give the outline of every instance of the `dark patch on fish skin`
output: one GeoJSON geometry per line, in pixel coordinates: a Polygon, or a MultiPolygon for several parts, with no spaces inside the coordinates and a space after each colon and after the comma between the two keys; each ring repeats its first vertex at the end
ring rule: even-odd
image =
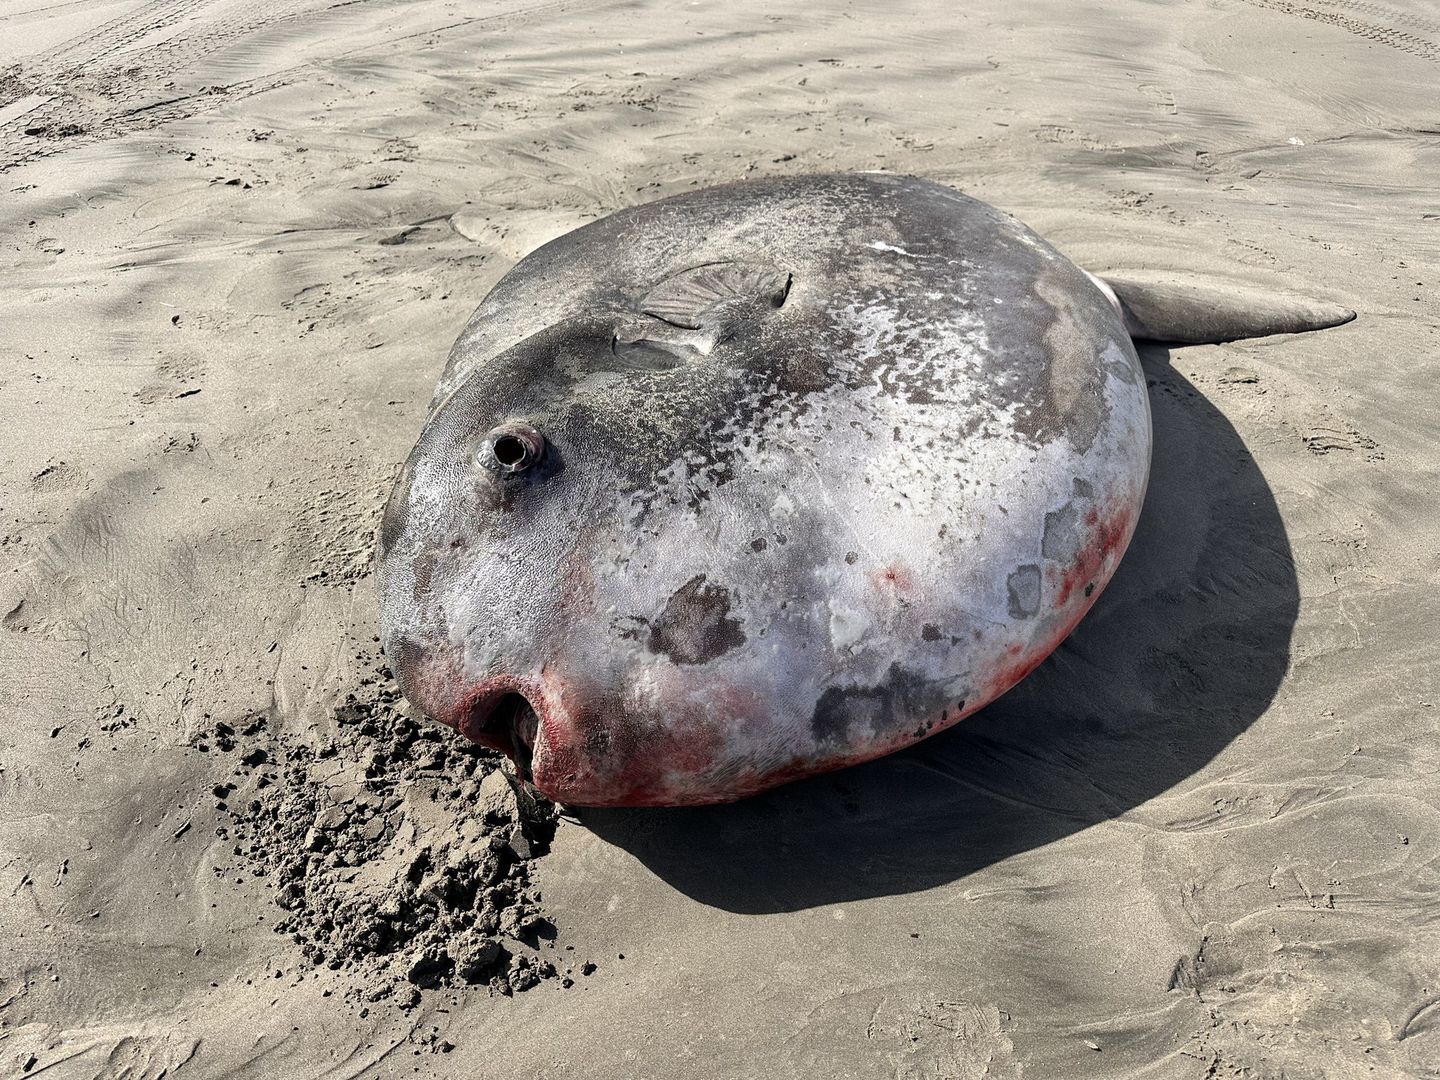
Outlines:
{"type": "Polygon", "coordinates": [[[660,616],[652,624],[649,645],[650,651],[665,655],[677,664],[701,664],[706,663],[743,644],[747,640],[739,622],[729,617],[731,592],[722,585],[708,583],[706,575],[700,574],[693,577],[671,596],[660,616]]]}
{"type": "Polygon", "coordinates": [[[1065,437],[1079,450],[1088,450],[1109,416],[1109,406],[1103,392],[1104,372],[1096,359],[1097,348],[1106,341],[1129,342],[1119,317],[1095,290],[1085,291],[1082,272],[1072,266],[1044,261],[1037,255],[1022,253],[1013,240],[1006,249],[1006,258],[986,267],[995,275],[996,295],[1006,296],[1006,303],[980,308],[989,341],[1007,343],[1005,364],[1024,377],[994,384],[994,390],[1010,393],[1016,430],[1033,445],[1042,447],[1065,437]]]}
{"type": "Polygon", "coordinates": [[[894,662],[890,665],[884,682],[873,686],[828,687],[818,698],[811,720],[811,730],[818,744],[832,746],[845,746],[853,733],[878,733],[905,726],[918,720],[934,719],[945,708],[948,697],[944,685],[894,662]]]}
{"type": "Polygon", "coordinates": [[[623,640],[640,641],[645,632],[651,628],[648,620],[640,616],[616,616],[611,619],[610,630],[623,640]]]}
{"type": "Polygon", "coordinates": [[[1073,559],[1080,545],[1079,529],[1080,515],[1073,502],[1066,502],[1062,507],[1045,514],[1042,547],[1042,555],[1049,560],[1067,563],[1073,559]]]}
{"type": "MultiPolygon", "coordinates": [[[[944,708],[937,719],[932,717],[916,728],[912,733],[912,737],[918,740],[927,737],[937,726],[943,729],[950,724],[950,709],[944,708]]],[[[955,711],[958,715],[964,711],[965,699],[960,699],[955,711]]]]}
{"type": "Polygon", "coordinates": [[[1008,611],[1012,618],[1031,618],[1039,611],[1042,575],[1040,567],[1036,564],[1025,564],[1020,566],[1007,577],[1008,611]]]}
{"type": "Polygon", "coordinates": [[[1073,478],[1072,493],[1075,497],[1090,499],[1094,497],[1094,490],[1092,485],[1087,481],[1079,477],[1073,478]]]}
{"type": "Polygon", "coordinates": [[[587,753],[594,759],[602,759],[610,753],[613,745],[613,737],[610,731],[602,726],[594,725],[586,729],[583,742],[587,753]]]}
{"type": "Polygon", "coordinates": [[[942,633],[939,627],[933,624],[923,624],[921,635],[922,639],[928,642],[938,641],[942,638],[942,633]]]}
{"type": "Polygon", "coordinates": [[[849,551],[844,555],[844,560],[847,565],[853,565],[858,561],[859,557],[858,553],[854,551],[849,551]]]}
{"type": "Polygon", "coordinates": [[[1137,374],[1136,365],[1127,359],[1110,359],[1105,362],[1105,369],[1122,381],[1133,386],[1137,381],[1137,374]]]}
{"type": "Polygon", "coordinates": [[[764,537],[758,537],[751,542],[751,549],[757,553],[762,552],[767,549],[768,543],[764,537]]]}

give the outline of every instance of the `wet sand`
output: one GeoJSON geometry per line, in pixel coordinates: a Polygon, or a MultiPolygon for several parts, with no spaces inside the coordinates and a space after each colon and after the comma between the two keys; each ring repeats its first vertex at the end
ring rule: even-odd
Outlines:
{"type": "MultiPolygon", "coordinates": [[[[753,4],[146,1],[48,5],[0,4],[0,333],[6,364],[0,664],[0,1074],[57,1077],[982,1077],[1440,1077],[1440,702],[1434,640],[1440,621],[1440,305],[1437,300],[1440,6],[1316,0],[1111,5],[1081,14],[1056,2],[798,7],[753,4]],[[420,424],[450,343],[491,284],[536,244],[621,206],[748,175],[879,168],[941,180],[1014,213],[1091,271],[1196,271],[1347,304],[1360,318],[1323,334],[1146,352],[1157,436],[1151,491],[1136,538],[1113,584],[1074,636],[1021,687],[961,726],[901,755],[725,808],[568,816],[528,872],[555,937],[536,946],[576,972],[509,996],[470,986],[367,1001],[361,974],[317,965],[284,933],[273,871],[236,835],[235,810],[294,790],[280,765],[349,741],[346,697],[382,688],[369,562],[379,508],[420,424]],[[217,724],[252,732],[231,752],[216,745],[217,724]],[[272,764],[238,765],[256,747],[272,764]]],[[[388,854],[447,849],[470,776],[441,763],[375,833],[388,854]]],[[[341,752],[347,784],[371,765],[341,752]]]]}

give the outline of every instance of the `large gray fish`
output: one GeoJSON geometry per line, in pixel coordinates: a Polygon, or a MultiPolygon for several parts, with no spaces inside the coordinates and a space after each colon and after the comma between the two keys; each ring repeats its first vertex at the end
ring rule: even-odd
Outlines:
{"type": "Polygon", "coordinates": [[[882,174],[774,178],[710,188],[621,211],[553,241],[524,259],[495,286],[454,345],[426,425],[385,510],[378,556],[383,645],[406,696],[430,716],[514,757],[519,771],[548,797],[579,805],[673,805],[724,801],[891,752],[953,725],[1015,685],[1069,634],[1108,582],[1132,534],[1146,489],[1151,440],[1146,384],[1130,336],[1209,341],[1335,325],[1354,316],[1341,308],[1092,278],[1010,216],[934,182],[882,174]]]}

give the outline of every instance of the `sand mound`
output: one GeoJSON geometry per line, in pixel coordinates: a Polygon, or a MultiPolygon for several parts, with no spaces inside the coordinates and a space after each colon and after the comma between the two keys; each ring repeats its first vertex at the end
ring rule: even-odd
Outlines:
{"type": "MultiPolygon", "coordinates": [[[[353,974],[353,995],[372,1002],[394,995],[402,1005],[419,1004],[420,989],[480,984],[501,995],[527,990],[548,978],[570,987],[575,971],[565,953],[556,953],[555,927],[542,911],[540,890],[531,881],[531,864],[548,850],[558,812],[507,774],[500,755],[454,738],[450,732],[408,714],[386,668],[379,666],[335,709],[336,737],[317,746],[290,736],[271,736],[263,716],[238,729],[222,722],[204,733],[199,741],[234,757],[234,776],[212,789],[225,820],[215,834],[230,842],[239,868],[272,883],[275,902],[288,913],[273,929],[291,936],[306,962],[353,974]]],[[[216,866],[217,877],[233,868],[216,866]]]]}

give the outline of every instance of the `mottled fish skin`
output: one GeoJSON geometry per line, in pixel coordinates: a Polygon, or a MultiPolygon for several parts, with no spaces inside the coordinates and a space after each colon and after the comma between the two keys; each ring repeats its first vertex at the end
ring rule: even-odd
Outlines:
{"type": "Polygon", "coordinates": [[[1107,584],[1130,537],[1144,496],[1152,437],[1144,377],[1120,316],[1088,276],[1010,216],[934,182],[881,174],[778,178],[710,188],[622,211],[555,240],[524,259],[495,286],[454,345],[426,425],[384,513],[379,558],[383,645],[405,694],[431,717],[499,746],[489,714],[505,694],[523,694],[540,718],[529,768],[541,793],[574,805],[674,805],[729,801],[790,780],[884,755],[952,725],[1012,687],[1064,639],[1107,584]],[[521,474],[495,472],[487,434],[507,420],[530,424],[548,443],[541,461],[521,474]],[[697,285],[665,285],[708,264],[697,285]],[[665,318],[643,311],[653,292],[665,318]]]}

